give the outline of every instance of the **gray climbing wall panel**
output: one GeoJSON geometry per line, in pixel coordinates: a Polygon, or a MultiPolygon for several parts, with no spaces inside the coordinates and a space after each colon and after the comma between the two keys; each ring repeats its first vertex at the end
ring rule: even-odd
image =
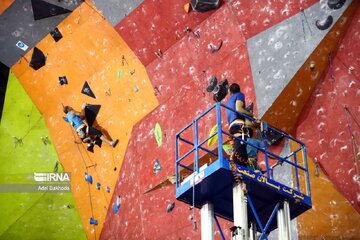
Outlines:
{"type": "MultiPolygon", "coordinates": [[[[0,61],[9,67],[16,63],[25,53],[31,49],[59,23],[69,14],[64,14],[43,19],[35,21],[33,15],[32,5],[30,0],[15,0],[4,13],[0,15],[0,61]],[[16,44],[20,40],[28,46],[26,52],[17,47],[16,44]]],[[[72,10],[80,4],[81,0],[62,1],[60,2],[56,0],[47,0],[49,1],[44,1],[67,9],[72,10]]]]}
{"type": "Polygon", "coordinates": [[[102,0],[92,0],[92,1],[96,7],[102,14],[110,23],[113,26],[115,26],[131,12],[143,2],[143,0],[126,0],[128,1],[120,0],[110,0],[106,1],[102,0]]]}
{"type": "Polygon", "coordinates": [[[310,55],[329,31],[333,25],[339,18],[352,1],[348,0],[343,7],[337,10],[331,10],[327,5],[326,1],[322,1],[274,26],[256,35],[248,40],[247,43],[250,60],[259,117],[263,116],[285,87],[310,55]],[[318,29],[316,25],[317,19],[321,24],[330,14],[333,18],[333,22],[331,26],[325,30],[318,29]]]}

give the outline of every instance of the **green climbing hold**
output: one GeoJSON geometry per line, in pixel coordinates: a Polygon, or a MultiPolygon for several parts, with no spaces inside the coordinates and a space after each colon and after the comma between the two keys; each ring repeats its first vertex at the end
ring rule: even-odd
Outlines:
{"type": "Polygon", "coordinates": [[[154,130],[156,140],[159,147],[160,146],[162,145],[162,131],[160,126],[159,123],[156,123],[155,128],[155,132],[154,130]]]}
{"type": "Polygon", "coordinates": [[[224,151],[229,155],[231,155],[233,151],[233,148],[231,144],[225,144],[222,146],[224,151]]]}
{"type": "Polygon", "coordinates": [[[118,80],[120,78],[122,74],[122,70],[120,69],[118,72],[118,80]]]}

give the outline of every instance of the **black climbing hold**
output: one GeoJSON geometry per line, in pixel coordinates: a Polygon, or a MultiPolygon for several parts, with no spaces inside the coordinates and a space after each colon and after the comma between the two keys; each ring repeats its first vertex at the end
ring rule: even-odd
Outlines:
{"type": "Polygon", "coordinates": [[[51,34],[51,35],[55,41],[56,42],[57,42],[63,37],[61,33],[57,27],[49,33],[51,34]]]}
{"type": "Polygon", "coordinates": [[[90,127],[91,126],[92,126],[95,121],[96,118],[100,110],[101,106],[102,105],[97,105],[87,104],[85,107],[85,115],[86,121],[90,127]]]}
{"type": "Polygon", "coordinates": [[[217,85],[217,80],[216,76],[212,75],[210,78],[208,87],[207,88],[207,92],[212,92],[215,88],[217,85]]]}
{"type": "Polygon", "coordinates": [[[173,210],[175,206],[175,202],[171,202],[173,203],[169,203],[167,207],[167,211],[168,213],[172,211],[173,210]]]}
{"type": "Polygon", "coordinates": [[[63,14],[73,12],[69,10],[50,3],[40,0],[31,0],[33,12],[34,20],[38,20],[63,14]]]}
{"type": "Polygon", "coordinates": [[[42,51],[36,47],[35,46],[33,52],[29,66],[31,67],[35,70],[37,70],[43,66],[45,65],[46,59],[46,58],[42,51]]]}
{"type": "Polygon", "coordinates": [[[316,20],[316,24],[315,22],[317,28],[320,30],[324,30],[328,29],[332,24],[333,22],[333,18],[330,14],[325,20],[321,21],[320,20],[316,20]]]}
{"type": "Polygon", "coordinates": [[[332,9],[340,9],[345,4],[346,0],[328,0],[328,2],[327,3],[329,8],[332,9]]]}
{"type": "Polygon", "coordinates": [[[66,76],[60,76],[59,79],[59,84],[61,85],[68,84],[68,82],[66,76]]]}
{"type": "Polygon", "coordinates": [[[81,91],[82,93],[93,98],[96,98],[87,81],[86,81],[83,86],[82,90],[81,91]]]}
{"type": "Polygon", "coordinates": [[[191,4],[192,8],[194,11],[203,12],[219,8],[220,2],[219,0],[191,0],[191,4]]]}

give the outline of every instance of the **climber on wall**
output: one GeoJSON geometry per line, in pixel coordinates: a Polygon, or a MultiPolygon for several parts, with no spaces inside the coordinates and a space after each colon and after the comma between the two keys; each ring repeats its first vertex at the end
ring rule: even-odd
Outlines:
{"type": "Polygon", "coordinates": [[[105,136],[100,130],[94,128],[87,125],[83,120],[85,120],[85,110],[86,104],[84,104],[82,108],[81,112],[75,111],[72,107],[68,106],[64,106],[63,110],[66,115],[67,113],[67,117],[63,117],[64,120],[70,123],[70,124],[75,130],[78,136],[84,143],[88,143],[88,145],[87,149],[92,152],[93,150],[94,144],[101,140],[102,141],[108,144],[114,148],[117,144],[119,140],[117,139],[112,141],[105,136]]]}

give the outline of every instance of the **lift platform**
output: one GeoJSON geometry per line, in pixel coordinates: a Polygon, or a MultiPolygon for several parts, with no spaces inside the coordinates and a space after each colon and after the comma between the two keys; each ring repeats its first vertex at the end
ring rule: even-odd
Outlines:
{"type": "MultiPolygon", "coordinates": [[[[234,209],[238,209],[235,205],[240,203],[234,201],[233,191],[235,182],[234,174],[238,175],[246,186],[247,208],[247,218],[248,224],[255,223],[257,231],[261,234],[261,239],[265,239],[269,232],[278,227],[279,218],[275,219],[277,212],[283,208],[284,201],[288,204],[290,220],[295,218],[312,207],[308,169],[306,154],[306,148],[303,143],[287,134],[263,123],[259,131],[263,144],[263,148],[259,148],[244,139],[240,139],[245,143],[257,148],[264,160],[266,165],[262,172],[256,171],[237,165],[235,170],[230,165],[230,157],[223,149],[223,144],[227,143],[226,138],[233,137],[222,122],[222,117],[225,117],[225,109],[235,111],[220,103],[216,103],[176,134],[176,198],[181,201],[200,209],[207,203],[212,203],[214,215],[234,222],[234,209]],[[293,141],[298,147],[285,156],[277,153],[278,147],[269,145],[265,134],[270,131],[275,132],[283,137],[283,141],[293,141]],[[277,180],[281,174],[273,174],[277,168],[281,170],[286,168],[291,179],[287,182],[277,180]],[[204,131],[206,124],[212,121],[217,124],[217,131],[209,136],[204,131]],[[210,147],[206,144],[213,138],[217,138],[216,145],[210,147]],[[283,169],[285,165],[289,166],[283,169]]],[[[244,115],[250,122],[255,120],[251,117],[244,115]]]]}

